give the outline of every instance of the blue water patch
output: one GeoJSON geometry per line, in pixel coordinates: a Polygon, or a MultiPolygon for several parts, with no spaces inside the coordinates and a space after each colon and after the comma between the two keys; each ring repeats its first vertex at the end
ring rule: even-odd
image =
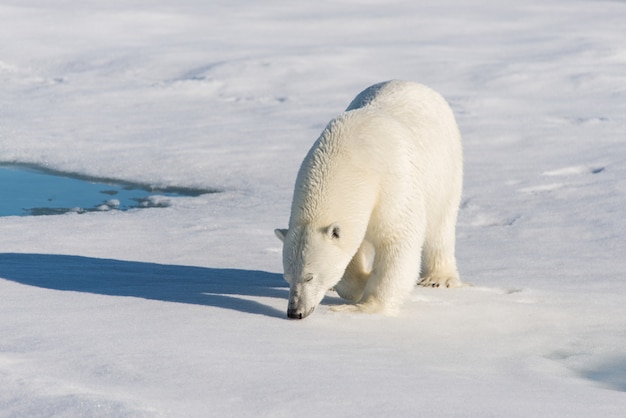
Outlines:
{"type": "Polygon", "coordinates": [[[80,213],[100,211],[163,207],[169,206],[169,198],[185,196],[198,196],[202,194],[216,192],[216,190],[207,190],[188,188],[156,188],[136,183],[89,177],[52,171],[32,166],[13,164],[0,164],[0,216],[30,216],[63,214],[71,212],[80,213]]]}

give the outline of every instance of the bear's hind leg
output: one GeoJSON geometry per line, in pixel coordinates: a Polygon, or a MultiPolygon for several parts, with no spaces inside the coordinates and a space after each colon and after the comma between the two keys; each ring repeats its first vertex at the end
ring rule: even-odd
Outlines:
{"type": "Polygon", "coordinates": [[[466,285],[460,280],[456,264],[455,251],[455,238],[454,223],[450,222],[440,233],[435,234],[435,237],[427,237],[424,243],[422,251],[422,267],[421,278],[418,282],[418,285],[426,287],[445,287],[450,288],[461,287],[466,285]]]}

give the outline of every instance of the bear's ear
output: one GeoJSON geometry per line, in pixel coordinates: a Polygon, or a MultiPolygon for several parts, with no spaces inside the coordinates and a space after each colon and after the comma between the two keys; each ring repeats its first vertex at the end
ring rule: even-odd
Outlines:
{"type": "Polygon", "coordinates": [[[288,230],[286,229],[275,229],[274,232],[277,237],[283,242],[284,242],[285,238],[286,235],[288,230]]]}
{"type": "Polygon", "coordinates": [[[327,234],[328,238],[333,239],[331,240],[340,239],[342,235],[341,226],[337,223],[332,223],[327,229],[327,234]]]}

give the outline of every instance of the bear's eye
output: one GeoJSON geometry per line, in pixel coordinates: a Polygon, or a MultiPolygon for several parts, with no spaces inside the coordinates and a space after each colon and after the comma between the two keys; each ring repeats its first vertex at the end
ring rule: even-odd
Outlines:
{"type": "Polygon", "coordinates": [[[340,225],[337,223],[333,223],[325,229],[325,233],[328,238],[332,240],[336,240],[340,238],[342,234],[340,225]]]}
{"type": "Polygon", "coordinates": [[[309,282],[313,280],[314,276],[312,274],[308,274],[303,278],[303,282],[309,282]]]}

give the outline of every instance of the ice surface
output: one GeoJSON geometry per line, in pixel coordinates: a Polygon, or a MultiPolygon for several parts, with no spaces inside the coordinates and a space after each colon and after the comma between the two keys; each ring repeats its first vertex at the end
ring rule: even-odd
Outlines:
{"type": "Polygon", "coordinates": [[[219,190],[223,192],[172,199],[170,206],[157,210],[92,212],[80,216],[0,217],[0,416],[271,416],[623,416],[626,409],[624,370],[626,355],[625,168],[626,80],[626,2],[549,0],[464,2],[459,0],[368,2],[203,2],[195,0],[145,2],[8,0],[0,8],[0,52],[0,161],[33,164],[51,170],[152,185],[219,190]],[[302,158],[325,124],[367,86],[393,77],[422,82],[441,92],[452,104],[464,138],[465,186],[457,236],[458,263],[463,279],[475,286],[456,290],[416,289],[397,318],[329,312],[327,306],[341,302],[332,292],[311,317],[296,323],[284,319],[287,291],[281,279],[280,245],[272,229],[286,226],[294,178],[302,158]]]}

